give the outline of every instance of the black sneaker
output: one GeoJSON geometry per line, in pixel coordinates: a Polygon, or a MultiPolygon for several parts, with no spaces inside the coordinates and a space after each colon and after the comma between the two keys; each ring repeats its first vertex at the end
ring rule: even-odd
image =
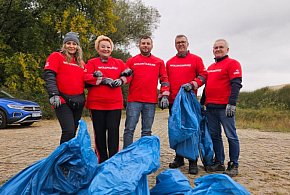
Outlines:
{"type": "Polygon", "coordinates": [[[184,158],[181,156],[176,156],[173,162],[169,163],[169,168],[176,168],[180,167],[184,165],[184,158]]]}
{"type": "Polygon", "coordinates": [[[227,176],[233,177],[237,175],[238,175],[238,165],[234,165],[234,163],[232,162],[228,162],[228,166],[225,172],[222,173],[229,175],[227,176]]]}
{"type": "Polygon", "coordinates": [[[189,161],[189,174],[192,174],[197,175],[198,173],[198,171],[197,160],[194,161],[190,160],[189,161]]]}
{"type": "Polygon", "coordinates": [[[208,166],[205,168],[207,172],[212,172],[225,171],[225,167],[224,164],[222,164],[218,162],[217,162],[212,165],[208,166]]]}

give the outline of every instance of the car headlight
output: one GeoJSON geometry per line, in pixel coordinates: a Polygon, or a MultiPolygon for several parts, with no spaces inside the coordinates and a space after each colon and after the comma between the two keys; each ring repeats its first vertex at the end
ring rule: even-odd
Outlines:
{"type": "Polygon", "coordinates": [[[12,104],[10,104],[6,105],[10,108],[15,109],[22,109],[20,110],[24,109],[24,106],[12,104]]]}

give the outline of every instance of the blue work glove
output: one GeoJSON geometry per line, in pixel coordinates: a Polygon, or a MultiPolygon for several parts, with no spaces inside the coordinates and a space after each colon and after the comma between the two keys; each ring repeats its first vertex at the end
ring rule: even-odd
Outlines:
{"type": "Polygon", "coordinates": [[[61,100],[59,95],[55,95],[51,97],[50,97],[49,101],[51,105],[55,106],[54,107],[54,108],[58,108],[61,104],[61,100]]]}
{"type": "Polygon", "coordinates": [[[159,108],[163,109],[162,110],[168,107],[169,105],[169,103],[168,96],[164,95],[164,97],[163,95],[161,99],[160,97],[158,104],[159,108]]]}
{"type": "Polygon", "coordinates": [[[235,114],[236,110],[236,106],[228,104],[227,104],[226,108],[225,112],[226,110],[226,116],[229,117],[233,117],[235,114]]]}
{"type": "Polygon", "coordinates": [[[92,74],[94,75],[92,76],[97,78],[98,77],[102,77],[103,75],[101,71],[96,71],[92,74]]]}
{"type": "Polygon", "coordinates": [[[111,86],[109,87],[114,87],[112,85],[114,81],[113,79],[109,78],[104,78],[101,82],[101,84],[111,86]]]}
{"type": "Polygon", "coordinates": [[[133,71],[129,68],[125,69],[122,73],[121,71],[120,77],[123,76],[127,77],[132,75],[133,71]]]}
{"type": "Polygon", "coordinates": [[[112,86],[113,87],[118,87],[122,85],[123,83],[124,82],[120,79],[117,79],[113,81],[112,86]]]}
{"type": "Polygon", "coordinates": [[[184,83],[181,87],[185,89],[183,90],[189,91],[193,89],[193,85],[191,83],[187,83],[185,85],[184,83]]]}

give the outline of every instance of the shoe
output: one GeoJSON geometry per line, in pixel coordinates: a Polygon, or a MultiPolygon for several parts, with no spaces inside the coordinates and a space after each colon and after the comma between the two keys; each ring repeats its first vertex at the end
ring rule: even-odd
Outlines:
{"type": "Polygon", "coordinates": [[[194,161],[190,160],[189,161],[189,174],[197,175],[198,173],[198,171],[197,160],[194,161]]]}
{"type": "Polygon", "coordinates": [[[225,171],[225,167],[224,164],[218,163],[220,162],[216,162],[212,165],[208,166],[204,169],[206,169],[206,172],[214,172],[221,171],[225,171]]]}
{"type": "Polygon", "coordinates": [[[232,162],[228,162],[228,166],[225,172],[222,173],[229,175],[227,176],[233,177],[237,175],[238,175],[238,165],[234,165],[234,163],[232,162]]]}
{"type": "Polygon", "coordinates": [[[184,158],[181,156],[176,156],[173,162],[171,163],[169,163],[169,168],[176,168],[180,167],[184,165],[184,158]]]}

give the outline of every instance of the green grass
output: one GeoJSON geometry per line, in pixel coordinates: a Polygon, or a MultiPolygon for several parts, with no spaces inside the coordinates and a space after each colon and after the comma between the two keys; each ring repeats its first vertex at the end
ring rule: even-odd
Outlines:
{"type": "Polygon", "coordinates": [[[290,133],[290,112],[287,110],[278,111],[272,108],[265,108],[263,109],[238,109],[237,112],[236,120],[237,124],[237,128],[257,129],[265,131],[282,132],[286,132],[290,133]]]}

